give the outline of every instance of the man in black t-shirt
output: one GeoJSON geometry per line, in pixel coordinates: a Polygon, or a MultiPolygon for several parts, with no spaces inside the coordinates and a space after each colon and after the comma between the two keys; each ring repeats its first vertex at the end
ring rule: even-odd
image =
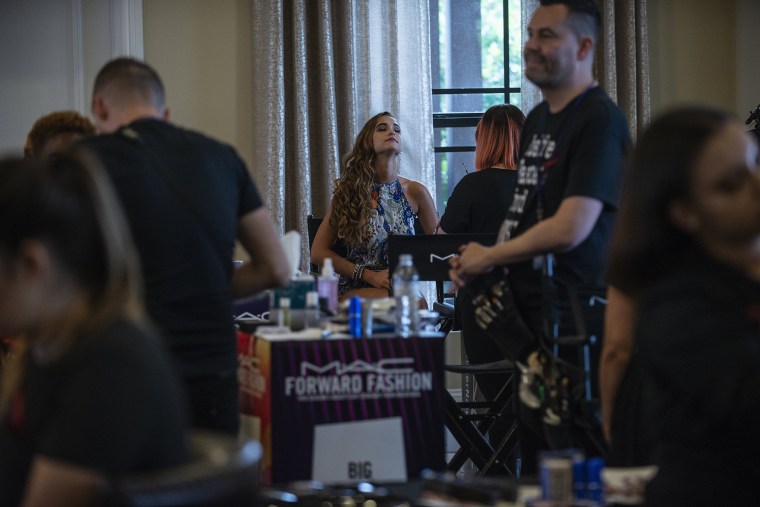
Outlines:
{"type": "MultiPolygon", "coordinates": [[[[556,260],[554,276],[557,281],[574,288],[604,288],[603,271],[604,259],[618,202],[624,155],[630,145],[630,137],[624,115],[598,85],[592,74],[593,56],[600,30],[601,16],[593,0],[543,0],[530,21],[524,52],[526,76],[541,89],[544,99],[528,116],[521,137],[521,152],[517,183],[509,217],[511,221],[511,240],[491,248],[470,243],[452,263],[451,278],[459,286],[465,285],[469,277],[486,272],[499,265],[509,265],[509,278],[519,312],[536,338],[544,335],[544,310],[542,302],[542,272],[545,256],[550,253],[556,260]]],[[[516,359],[526,365],[529,375],[541,376],[543,368],[536,353],[538,342],[523,333],[516,333],[526,338],[515,347],[520,351],[516,359]]],[[[523,454],[526,473],[534,470],[533,455],[523,454]]],[[[521,399],[530,398],[530,392],[521,390],[521,399]]]]}
{"type": "Polygon", "coordinates": [[[157,73],[145,63],[129,58],[118,58],[106,64],[96,77],[92,100],[92,112],[97,130],[103,134],[82,143],[100,159],[113,182],[126,214],[140,257],[144,280],[146,304],[150,316],[165,336],[183,375],[195,426],[236,434],[238,427],[236,364],[237,353],[232,312],[232,299],[286,283],[289,269],[277,232],[243,162],[233,148],[201,134],[177,127],[168,122],[169,112],[165,104],[163,85],[157,73]],[[252,260],[233,271],[233,252],[237,238],[252,260]]]}

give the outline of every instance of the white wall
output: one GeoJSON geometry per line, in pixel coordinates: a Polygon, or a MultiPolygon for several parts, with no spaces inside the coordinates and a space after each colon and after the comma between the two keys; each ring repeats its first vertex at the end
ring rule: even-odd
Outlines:
{"type": "Polygon", "coordinates": [[[84,99],[83,90],[77,76],[77,69],[81,64],[73,34],[78,13],[72,11],[72,2],[41,0],[3,2],[0,8],[0,92],[0,152],[13,152],[21,155],[26,134],[38,117],[57,109],[74,109],[84,112],[84,99]]]}
{"type": "Polygon", "coordinates": [[[737,86],[736,99],[737,112],[741,120],[745,120],[749,115],[760,103],[760,60],[757,53],[760,48],[760,0],[739,0],[736,13],[736,34],[735,49],[737,56],[736,82],[737,86]]]}
{"type": "Polygon", "coordinates": [[[711,0],[653,0],[648,2],[652,100],[652,110],[655,114],[669,107],[686,102],[707,104],[733,111],[743,122],[760,102],[760,62],[757,57],[757,51],[760,46],[760,0],[725,0],[718,2],[711,0]]]}
{"type": "Polygon", "coordinates": [[[90,90],[93,78],[101,65],[114,56],[127,55],[142,57],[142,0],[3,0],[0,4],[0,153],[21,154],[26,135],[37,118],[56,110],[73,109],[85,115],[89,114],[90,90]]]}
{"type": "Polygon", "coordinates": [[[736,0],[726,0],[719,2],[712,0],[658,0],[648,2],[652,110],[654,114],[674,105],[684,103],[702,103],[736,111],[737,70],[737,58],[736,47],[745,45],[738,41],[735,25],[736,15],[736,0]]]}
{"type": "MultiPolygon", "coordinates": [[[[145,60],[157,69],[163,78],[172,119],[180,125],[197,129],[235,146],[255,176],[265,168],[260,168],[251,152],[253,131],[251,113],[251,40],[250,33],[252,9],[250,0],[150,0],[143,3],[145,60]]],[[[260,125],[256,128],[267,129],[268,125],[260,125]]]]}

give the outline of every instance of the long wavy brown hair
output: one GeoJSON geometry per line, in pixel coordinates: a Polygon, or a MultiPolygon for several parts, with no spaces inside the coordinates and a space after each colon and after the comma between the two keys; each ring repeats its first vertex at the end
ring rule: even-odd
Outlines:
{"type": "Polygon", "coordinates": [[[336,187],[333,197],[330,224],[340,238],[350,247],[364,244],[368,242],[371,236],[370,221],[372,209],[371,202],[371,187],[375,178],[374,164],[376,156],[373,141],[374,130],[380,118],[384,116],[394,117],[391,113],[384,111],[374,116],[367,121],[357,136],[351,151],[342,158],[342,176],[336,180],[336,187]]]}

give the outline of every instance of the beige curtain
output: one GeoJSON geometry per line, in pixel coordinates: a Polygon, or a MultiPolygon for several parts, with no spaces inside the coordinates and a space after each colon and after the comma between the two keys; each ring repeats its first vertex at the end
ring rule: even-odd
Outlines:
{"type": "Polygon", "coordinates": [[[339,172],[341,156],[349,150],[358,131],[372,115],[387,109],[395,114],[402,128],[402,175],[422,181],[434,195],[434,171],[428,3],[415,0],[394,0],[378,2],[362,0],[251,0],[252,9],[254,153],[260,156],[254,177],[282,232],[295,229],[302,233],[302,269],[306,268],[308,260],[306,217],[310,214],[320,217],[326,213],[339,172]]]}
{"type": "MultiPolygon", "coordinates": [[[[635,140],[638,130],[649,124],[650,114],[649,68],[647,26],[647,0],[598,0],[602,15],[602,31],[595,60],[595,75],[602,86],[623,111],[627,117],[632,135],[635,140]]],[[[541,101],[541,91],[522,75],[523,108],[526,113],[541,101]]],[[[538,0],[522,0],[523,41],[527,40],[527,26],[533,13],[539,4],[538,0]]]]}
{"type": "Polygon", "coordinates": [[[649,64],[647,25],[647,0],[605,0],[601,1],[603,32],[595,61],[597,78],[612,99],[616,101],[627,117],[632,135],[635,141],[638,131],[648,125],[650,118],[650,103],[649,64]]]}

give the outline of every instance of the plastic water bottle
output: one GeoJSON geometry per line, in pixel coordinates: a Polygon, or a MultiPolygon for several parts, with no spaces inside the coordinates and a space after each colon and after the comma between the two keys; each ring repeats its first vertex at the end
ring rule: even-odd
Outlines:
{"type": "Polygon", "coordinates": [[[399,262],[393,274],[392,282],[396,308],[396,333],[405,338],[410,336],[419,332],[418,298],[420,293],[419,290],[419,276],[417,271],[413,264],[411,254],[401,254],[399,257],[399,262]]]}
{"type": "Polygon", "coordinates": [[[338,278],[335,274],[333,264],[331,258],[325,258],[321,269],[317,279],[317,290],[319,297],[327,299],[327,309],[335,316],[338,310],[338,278]]]}

